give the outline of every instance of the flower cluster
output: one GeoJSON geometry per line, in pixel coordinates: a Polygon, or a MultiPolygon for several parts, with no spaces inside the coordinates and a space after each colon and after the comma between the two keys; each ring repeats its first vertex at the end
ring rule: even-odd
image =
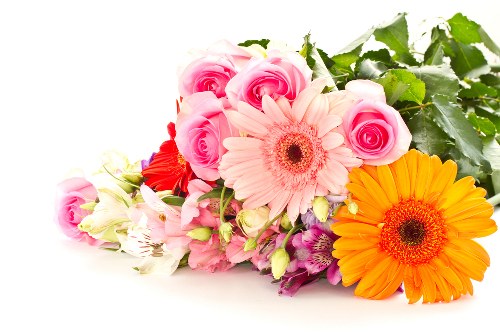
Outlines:
{"type": "Polygon", "coordinates": [[[450,301],[472,292],[471,279],[481,280],[489,263],[488,253],[471,238],[487,236],[497,230],[496,223],[490,218],[494,207],[484,199],[486,192],[469,176],[456,181],[457,164],[410,148],[413,136],[400,112],[393,107],[386,87],[375,80],[352,79],[340,88],[331,85],[331,77],[318,75],[317,64],[308,63],[308,43],[300,53],[269,41],[239,46],[222,41],[199,53],[180,71],[177,121],[167,126],[170,136],[150,158],[132,164],[124,156],[113,152],[106,154],[102,169],[87,179],[80,177],[64,180],[59,186],[57,221],[67,236],[94,245],[117,249],[143,259],[136,268],[141,273],[171,273],[182,267],[211,272],[227,270],[240,263],[251,262],[256,269],[280,283],[279,293],[291,296],[303,285],[325,278],[332,284],[357,285],[355,295],[382,300],[403,287],[410,302],[450,301]]]}

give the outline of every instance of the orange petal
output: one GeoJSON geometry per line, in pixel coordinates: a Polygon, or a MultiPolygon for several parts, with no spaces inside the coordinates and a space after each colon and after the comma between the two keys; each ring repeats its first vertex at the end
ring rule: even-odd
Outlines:
{"type": "Polygon", "coordinates": [[[380,184],[385,191],[389,200],[393,204],[399,204],[399,198],[397,188],[390,168],[387,165],[377,166],[377,173],[380,184]]]}

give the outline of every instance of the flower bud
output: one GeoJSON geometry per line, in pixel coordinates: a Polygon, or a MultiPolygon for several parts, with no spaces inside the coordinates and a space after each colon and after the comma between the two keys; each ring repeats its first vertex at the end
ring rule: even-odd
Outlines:
{"type": "Polygon", "coordinates": [[[192,230],[187,233],[187,236],[191,237],[193,239],[201,241],[208,241],[210,238],[212,234],[212,229],[208,227],[200,227],[192,230]]]}
{"type": "Polygon", "coordinates": [[[319,221],[322,222],[326,222],[329,216],[330,206],[329,202],[328,201],[325,197],[321,196],[317,197],[315,197],[312,203],[313,210],[314,214],[319,221]]]}
{"type": "Polygon", "coordinates": [[[244,250],[245,252],[256,249],[257,247],[257,243],[255,239],[254,238],[250,238],[245,242],[244,246],[244,250]]]}
{"type": "Polygon", "coordinates": [[[263,206],[252,210],[246,209],[239,211],[236,217],[236,222],[241,228],[247,236],[254,238],[269,220],[269,216],[270,210],[267,206],[263,206]]]}
{"type": "Polygon", "coordinates": [[[280,224],[282,228],[286,230],[290,230],[293,226],[292,223],[289,218],[286,212],[285,212],[281,218],[280,220],[280,224]]]}
{"type": "Polygon", "coordinates": [[[233,232],[233,227],[231,223],[225,222],[221,224],[219,228],[219,234],[222,239],[227,243],[229,243],[231,239],[233,232]]]}
{"type": "Polygon", "coordinates": [[[275,250],[271,257],[271,266],[273,277],[276,279],[280,279],[285,273],[288,266],[290,262],[290,258],[289,255],[285,249],[281,247],[279,247],[279,248],[275,250]]]}

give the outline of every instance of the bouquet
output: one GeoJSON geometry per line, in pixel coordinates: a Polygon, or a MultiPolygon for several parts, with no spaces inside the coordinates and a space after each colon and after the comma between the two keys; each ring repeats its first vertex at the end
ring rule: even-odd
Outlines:
{"type": "Polygon", "coordinates": [[[236,45],[224,40],[196,53],[180,71],[176,121],[167,125],[168,137],[151,157],[134,163],[118,152],[105,153],[102,168],[88,178],[72,177],[58,185],[57,222],[68,237],[142,258],[135,269],[141,274],[156,273],[170,274],[182,267],[211,272],[227,270],[241,263],[250,262],[255,270],[279,283],[279,294],[292,296],[304,285],[326,278],[332,284],[357,285],[353,293],[364,298],[383,299],[403,289],[409,302],[448,302],[474,292],[471,280],[481,281],[490,262],[487,252],[473,239],[493,234],[498,228],[492,216],[500,191],[500,80],[497,66],[487,62],[486,58],[498,59],[500,50],[480,25],[460,13],[439,24],[420,38],[428,44],[420,53],[409,43],[406,14],[398,14],[392,21],[372,28],[332,57],[306,37],[300,52],[266,39],[247,41],[236,45]],[[375,41],[382,47],[376,49],[368,46],[375,41]]]}

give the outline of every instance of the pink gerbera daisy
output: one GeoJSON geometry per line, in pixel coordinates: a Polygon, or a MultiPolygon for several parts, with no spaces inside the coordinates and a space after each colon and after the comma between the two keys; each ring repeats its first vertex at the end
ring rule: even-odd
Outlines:
{"type": "Polygon", "coordinates": [[[302,213],[306,212],[315,196],[322,196],[331,193],[343,193],[348,179],[348,168],[360,166],[362,161],[354,157],[352,151],[343,145],[345,137],[335,130],[342,122],[341,116],[351,104],[350,97],[343,92],[320,94],[324,86],[324,80],[315,80],[311,86],[300,93],[292,107],[286,99],[274,100],[268,96],[263,97],[263,113],[244,102],[238,103],[238,111],[227,110],[226,115],[232,124],[248,136],[225,138],[224,145],[228,151],[223,157],[219,169],[226,186],[234,188],[236,200],[244,200],[243,208],[251,209],[268,204],[271,209],[270,216],[275,217],[286,208],[289,218],[293,221],[302,213]]]}

